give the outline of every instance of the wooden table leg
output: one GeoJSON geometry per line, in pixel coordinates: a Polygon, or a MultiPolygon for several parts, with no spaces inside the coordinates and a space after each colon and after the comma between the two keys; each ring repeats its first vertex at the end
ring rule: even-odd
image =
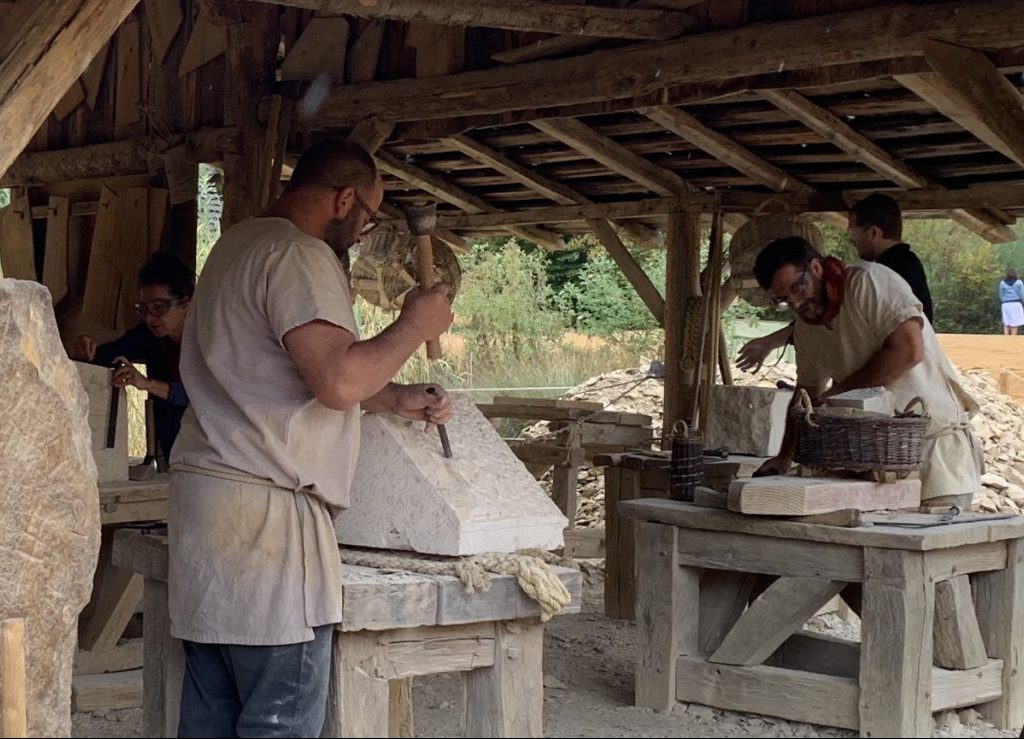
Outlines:
{"type": "Polygon", "coordinates": [[[932,732],[931,705],[931,683],[933,646],[934,586],[925,572],[925,554],[912,551],[866,548],[864,552],[864,574],[859,712],[861,737],[911,737],[930,736],[932,732]]]}
{"type": "Polygon", "coordinates": [[[181,692],[185,669],[185,657],[182,642],[170,636],[170,626],[168,602],[168,587],[166,583],[155,579],[146,579],[144,583],[143,607],[144,611],[143,630],[144,652],[143,677],[143,732],[145,737],[176,737],[179,722],[181,692]]]}
{"type": "Polygon", "coordinates": [[[979,625],[989,658],[1003,659],[1002,697],[979,707],[980,712],[999,729],[1014,729],[1024,724],[1024,628],[1024,539],[1008,540],[1007,569],[972,575],[974,597],[979,625]]]}
{"type": "Polygon", "coordinates": [[[389,730],[389,684],[387,679],[376,677],[370,673],[378,651],[378,635],[374,632],[349,632],[343,633],[335,631],[332,649],[331,673],[326,718],[321,737],[387,737],[389,730]]]}
{"type": "Polygon", "coordinates": [[[493,666],[464,672],[464,737],[542,737],[543,685],[543,623],[532,620],[502,622],[496,625],[495,662],[493,666]]]}
{"type": "Polygon", "coordinates": [[[638,628],[638,652],[635,682],[635,705],[662,711],[670,710],[676,704],[676,665],[679,656],[699,653],[699,592],[701,571],[697,568],[678,566],[678,529],[673,526],[643,521],[638,525],[637,551],[636,616],[638,628]]]}
{"type": "Polygon", "coordinates": [[[412,677],[389,680],[389,731],[388,735],[390,739],[410,739],[415,736],[412,700],[412,677]]]}

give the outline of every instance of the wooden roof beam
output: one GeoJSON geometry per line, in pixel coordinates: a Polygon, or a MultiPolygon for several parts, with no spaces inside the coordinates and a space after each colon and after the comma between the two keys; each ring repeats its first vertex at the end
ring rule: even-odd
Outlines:
{"type": "MultiPolygon", "coordinates": [[[[584,205],[594,202],[567,185],[546,177],[466,135],[458,135],[444,140],[445,144],[465,154],[476,161],[489,167],[522,184],[535,192],[561,205],[584,205]]],[[[638,223],[615,224],[634,240],[648,246],[658,246],[661,241],[656,231],[638,223]]]]}
{"type": "MultiPolygon", "coordinates": [[[[857,160],[906,189],[940,189],[940,185],[890,154],[826,109],[793,90],[763,90],[760,94],[766,99],[798,120],[829,142],[846,152],[857,160]]],[[[981,236],[995,243],[1003,243],[1013,241],[1017,238],[996,215],[982,212],[968,212],[958,209],[950,213],[950,217],[981,236]]]]}
{"type": "Polygon", "coordinates": [[[377,0],[370,2],[363,0],[259,0],[265,2],[337,14],[344,14],[373,19],[382,18],[450,26],[501,28],[520,31],[566,34],[581,36],[638,39],[664,39],[678,36],[695,25],[696,19],[688,13],[668,10],[626,8],[622,9],[592,5],[547,3],[542,0],[472,0],[377,0]]]}
{"type": "MultiPolygon", "coordinates": [[[[562,59],[537,61],[424,79],[409,79],[336,86],[329,94],[314,124],[325,127],[353,125],[358,118],[371,114],[400,122],[555,107],[658,94],[672,86],[718,82],[788,70],[799,70],[922,55],[925,39],[955,40],[972,46],[999,49],[1024,44],[1024,24],[1020,23],[1019,0],[960,0],[953,2],[881,6],[855,11],[690,35],[677,40],[631,46],[562,59]]],[[[652,99],[647,105],[665,102],[652,99]]]]}
{"type": "MultiPolygon", "coordinates": [[[[430,172],[409,163],[381,149],[376,154],[379,168],[418,188],[430,193],[440,199],[450,203],[471,214],[487,213],[494,214],[502,212],[478,196],[463,189],[430,172]]],[[[513,234],[537,243],[549,250],[565,249],[565,245],[560,236],[544,228],[532,226],[528,227],[510,227],[506,229],[513,234]]]]}
{"type": "Polygon", "coordinates": [[[1024,167],[1024,99],[1016,88],[983,52],[937,41],[925,42],[925,57],[936,74],[897,76],[898,81],[945,115],[958,123],[982,141],[1024,167]]]}
{"type": "Polygon", "coordinates": [[[41,0],[11,45],[0,67],[0,124],[3,136],[0,146],[0,177],[4,176],[9,168],[68,90],[85,71],[96,54],[100,51],[139,0],[41,0]]]}

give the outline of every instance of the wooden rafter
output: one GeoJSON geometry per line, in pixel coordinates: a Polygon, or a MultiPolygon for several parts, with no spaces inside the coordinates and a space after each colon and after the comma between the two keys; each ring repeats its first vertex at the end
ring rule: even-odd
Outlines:
{"type": "Polygon", "coordinates": [[[2,177],[70,87],[85,71],[92,60],[135,6],[139,0],[42,0],[19,33],[11,34],[17,39],[9,48],[0,68],[0,128],[4,133],[0,151],[0,177],[2,177]]]}
{"type": "MultiPolygon", "coordinates": [[[[445,140],[445,144],[456,150],[522,184],[556,203],[563,205],[585,205],[594,202],[567,185],[546,177],[466,135],[459,135],[445,140]]],[[[657,232],[639,223],[615,224],[635,241],[650,246],[657,246],[660,242],[657,232]]]]}
{"type": "MultiPolygon", "coordinates": [[[[500,209],[488,203],[483,199],[434,174],[390,154],[381,149],[376,155],[380,168],[410,184],[460,208],[468,213],[500,213],[500,209]]],[[[560,249],[565,248],[560,237],[547,229],[536,227],[508,227],[509,232],[535,242],[548,249],[560,249]]]]}
{"type": "MultiPolygon", "coordinates": [[[[398,121],[467,116],[586,103],[658,93],[671,86],[725,81],[753,75],[777,73],[780,67],[795,70],[906,57],[921,57],[925,39],[953,40],[976,47],[1007,48],[1024,43],[1024,24],[1020,23],[1020,6],[1013,0],[961,0],[957,2],[897,5],[692,35],[674,41],[637,45],[558,60],[546,60],[418,80],[398,80],[336,87],[329,94],[316,123],[323,126],[353,125],[353,118],[373,114],[398,121]]],[[[660,104],[654,99],[642,105],[660,104]]]]}
{"type": "Polygon", "coordinates": [[[563,5],[534,0],[475,0],[469,3],[462,0],[376,0],[370,3],[363,0],[260,0],[282,5],[369,18],[383,18],[451,26],[504,28],[511,30],[636,39],[663,39],[677,36],[695,25],[695,19],[687,13],[650,9],[622,9],[591,5],[563,5]]]}
{"type": "Polygon", "coordinates": [[[931,41],[925,44],[925,58],[935,71],[934,75],[919,75],[899,76],[897,80],[990,146],[1024,167],[1024,97],[984,53],[951,44],[931,41]]]}
{"type": "MultiPolygon", "coordinates": [[[[941,189],[940,185],[890,154],[829,111],[794,90],[766,90],[761,92],[763,97],[813,130],[825,140],[835,145],[872,169],[905,189],[941,189]]],[[[955,209],[949,213],[950,217],[981,236],[996,243],[1014,241],[1016,237],[1004,223],[992,213],[974,210],[955,209]]]]}

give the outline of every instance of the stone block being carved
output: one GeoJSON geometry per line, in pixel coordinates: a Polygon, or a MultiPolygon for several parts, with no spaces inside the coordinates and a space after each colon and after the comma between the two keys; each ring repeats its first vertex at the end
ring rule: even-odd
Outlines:
{"type": "Polygon", "coordinates": [[[3,446],[0,490],[0,619],[19,617],[26,618],[26,648],[28,736],[69,736],[72,668],[77,639],[78,616],[90,597],[100,541],[100,527],[96,467],[91,448],[87,397],[74,365],[67,357],[59,339],[48,290],[38,283],[5,279],[0,281],[0,387],[0,438],[3,446]]]}
{"type": "Polygon", "coordinates": [[[362,420],[361,451],[352,492],[351,508],[342,513],[336,526],[341,545],[402,549],[442,555],[468,555],[494,551],[507,552],[525,548],[553,549],[563,545],[562,533],[568,521],[467,395],[454,397],[455,416],[447,426],[454,457],[445,459],[436,431],[425,434],[423,422],[413,422],[385,414],[366,414],[362,420]]]}

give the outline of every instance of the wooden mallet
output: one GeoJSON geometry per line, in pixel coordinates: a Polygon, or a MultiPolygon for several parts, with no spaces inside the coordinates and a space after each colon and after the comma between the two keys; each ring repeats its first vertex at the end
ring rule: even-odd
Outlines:
{"type": "MultiPolygon", "coordinates": [[[[416,238],[417,270],[421,289],[428,290],[435,285],[435,276],[431,233],[436,222],[436,203],[420,206],[407,206],[404,211],[409,230],[416,238]]],[[[442,446],[443,455],[447,458],[453,457],[445,424],[438,424],[438,431],[442,446]]],[[[426,345],[427,359],[433,361],[443,357],[439,340],[429,340],[426,345]]],[[[436,396],[437,390],[430,386],[426,391],[436,396]]]]}

